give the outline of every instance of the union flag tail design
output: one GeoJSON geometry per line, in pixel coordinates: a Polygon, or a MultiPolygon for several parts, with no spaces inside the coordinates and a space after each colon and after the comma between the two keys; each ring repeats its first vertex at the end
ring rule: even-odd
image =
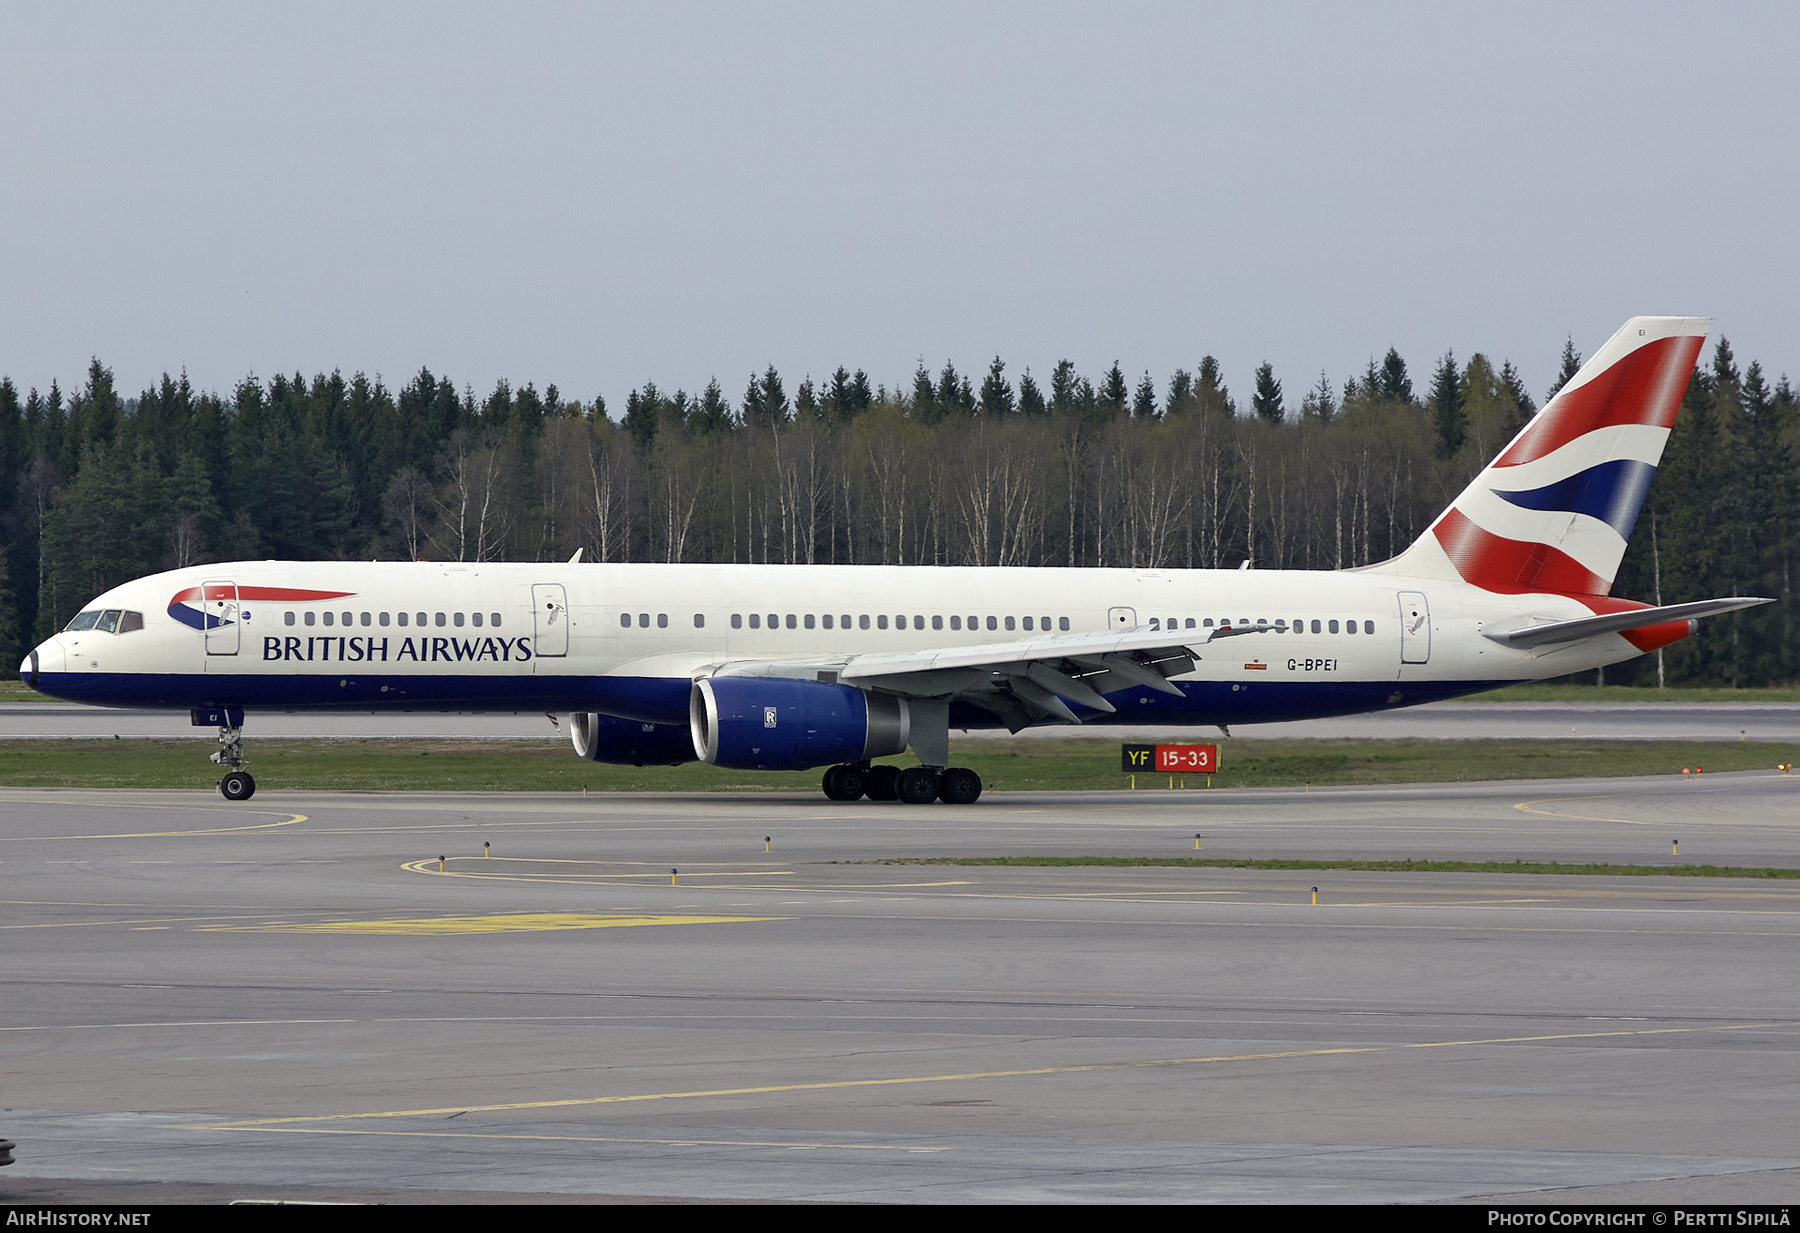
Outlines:
{"type": "Polygon", "coordinates": [[[1710,323],[1708,318],[1638,317],[1623,326],[1410,548],[1390,563],[1395,572],[1425,577],[1457,578],[1493,592],[1554,592],[1576,596],[1605,596],[1609,592],[1710,323]]]}

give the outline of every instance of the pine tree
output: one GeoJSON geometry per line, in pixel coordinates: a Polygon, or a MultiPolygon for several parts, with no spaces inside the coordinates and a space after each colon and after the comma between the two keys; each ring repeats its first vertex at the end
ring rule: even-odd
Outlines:
{"type": "Polygon", "coordinates": [[[1150,420],[1157,417],[1155,386],[1149,373],[1146,369],[1138,385],[1132,405],[1133,419],[1150,420]]]}
{"type": "Polygon", "coordinates": [[[921,360],[914,375],[911,408],[913,417],[922,423],[929,425],[937,423],[943,417],[943,410],[938,404],[935,387],[929,374],[921,360]]]}
{"type": "Polygon", "coordinates": [[[965,415],[972,415],[975,409],[975,397],[969,380],[957,372],[952,362],[947,361],[939,376],[936,392],[936,401],[941,410],[946,414],[953,411],[965,415]]]}
{"type": "Polygon", "coordinates": [[[1129,395],[1129,390],[1119,362],[1115,360],[1105,377],[1100,388],[1099,395],[1102,407],[1107,414],[1115,416],[1125,412],[1129,395]]]}
{"type": "Polygon", "coordinates": [[[1268,423],[1281,424],[1285,418],[1281,383],[1274,378],[1271,364],[1266,361],[1255,372],[1255,391],[1252,398],[1252,408],[1256,415],[1268,423]]]}
{"type": "Polygon", "coordinates": [[[1011,386],[1004,376],[1005,365],[997,355],[992,362],[988,373],[983,382],[980,393],[980,408],[983,415],[990,417],[1002,417],[1011,415],[1016,409],[1015,396],[1011,386]]]}
{"type": "Polygon", "coordinates": [[[1405,362],[1395,348],[1390,347],[1381,367],[1378,378],[1381,397],[1387,401],[1408,404],[1413,401],[1413,389],[1405,362]]]}
{"type": "Polygon", "coordinates": [[[1579,372],[1582,362],[1582,355],[1574,348],[1571,334],[1566,340],[1561,359],[1558,377],[1546,393],[1546,406],[1563,387],[1579,372]]]}
{"type": "Polygon", "coordinates": [[[1165,406],[1165,412],[1172,415],[1180,413],[1193,395],[1194,385],[1192,376],[1185,370],[1177,368],[1171,376],[1165,406]]]}
{"type": "Polygon", "coordinates": [[[1236,407],[1223,381],[1220,365],[1212,355],[1203,356],[1196,376],[1193,395],[1197,409],[1203,413],[1217,414],[1226,417],[1236,416],[1236,407]]]}
{"type": "Polygon", "coordinates": [[[1324,370],[1322,368],[1318,384],[1304,396],[1302,406],[1302,418],[1317,419],[1320,423],[1329,424],[1335,415],[1338,405],[1333,393],[1332,387],[1324,370]]]}
{"type": "Polygon", "coordinates": [[[1433,425],[1437,432],[1440,458],[1453,458],[1461,448],[1466,434],[1465,397],[1460,374],[1452,352],[1447,351],[1434,373],[1432,392],[1429,401],[1433,425]]]}
{"type": "Polygon", "coordinates": [[[1019,389],[1019,409],[1024,416],[1036,418],[1046,416],[1049,410],[1043,393],[1027,369],[1021,378],[1019,389]]]}
{"type": "Polygon", "coordinates": [[[1500,380],[1511,398],[1516,409],[1519,428],[1536,412],[1536,405],[1525,390],[1522,380],[1511,360],[1505,360],[1500,375],[1500,380]]]}

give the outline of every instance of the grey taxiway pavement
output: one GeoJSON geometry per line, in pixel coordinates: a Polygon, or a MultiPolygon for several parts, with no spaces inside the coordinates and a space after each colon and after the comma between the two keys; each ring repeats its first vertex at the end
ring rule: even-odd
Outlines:
{"type": "Polygon", "coordinates": [[[1211,855],[1590,861],[1800,867],[1800,777],[1745,772],[1692,782],[1663,778],[1288,791],[998,795],[970,807],[832,804],[805,796],[451,796],[264,792],[244,806],[199,793],[0,790],[0,1037],[5,1057],[0,1137],[18,1141],[18,1164],[0,1171],[0,1199],[595,1197],[909,1201],[1578,1201],[1788,1201],[1800,1179],[1800,882],[1764,879],[883,864],[881,858],[995,854],[1169,856],[1211,855]]]}

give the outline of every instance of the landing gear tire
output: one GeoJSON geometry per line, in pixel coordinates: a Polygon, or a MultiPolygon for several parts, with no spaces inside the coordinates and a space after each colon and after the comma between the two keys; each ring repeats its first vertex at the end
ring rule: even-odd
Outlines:
{"type": "Polygon", "coordinates": [[[246,771],[232,771],[223,777],[219,784],[220,790],[225,799],[233,801],[242,801],[250,799],[255,793],[255,783],[253,777],[246,771]]]}
{"type": "Polygon", "coordinates": [[[981,796],[982,784],[978,773],[966,768],[948,768],[940,775],[940,799],[947,804],[958,805],[972,804],[981,796]]]}
{"type": "Polygon", "coordinates": [[[925,767],[909,767],[901,771],[898,777],[897,790],[901,800],[910,804],[926,804],[935,801],[940,793],[940,778],[937,772],[925,767]]]}
{"type": "Polygon", "coordinates": [[[847,802],[856,800],[863,796],[867,786],[868,776],[862,767],[846,764],[831,767],[824,774],[822,784],[824,794],[833,801],[847,802]]]}
{"type": "Polygon", "coordinates": [[[897,799],[897,781],[901,773],[899,768],[889,765],[873,766],[868,774],[865,792],[869,799],[879,801],[892,801],[897,799]]]}

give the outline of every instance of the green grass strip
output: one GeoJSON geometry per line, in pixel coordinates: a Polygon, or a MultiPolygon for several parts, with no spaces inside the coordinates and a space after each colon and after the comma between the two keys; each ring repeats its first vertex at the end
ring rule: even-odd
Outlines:
{"type": "Polygon", "coordinates": [[[1682,864],[1669,866],[1512,861],[1242,859],[1232,858],[1057,856],[893,858],[867,862],[841,862],[893,865],[1040,867],[1210,868],[1236,868],[1266,870],[1337,870],[1385,872],[1545,874],[1597,876],[1650,876],[1800,879],[1800,869],[1682,864]]]}
{"type": "MultiPolygon", "coordinates": [[[[1680,779],[1683,766],[1702,765],[1708,772],[1761,771],[1774,775],[1778,763],[1800,761],[1800,745],[1749,741],[1469,740],[1302,740],[1236,737],[1218,741],[1222,770],[1217,775],[1140,773],[1134,778],[1137,792],[1171,798],[1179,791],[1198,805],[1207,800],[1207,788],[1284,788],[1655,775],[1680,779]]],[[[818,792],[822,771],[769,772],[725,770],[700,764],[639,768],[584,762],[548,724],[540,740],[380,738],[302,739],[264,737],[248,726],[243,746],[260,790],[308,790],[617,792],[818,792]]],[[[216,747],[209,733],[196,738],[0,740],[0,786],[141,789],[213,787],[220,774],[206,756],[216,747]]],[[[1134,780],[1120,771],[1119,736],[1109,734],[1071,739],[952,738],[952,762],[974,769],[998,801],[1019,790],[1125,792],[1134,780]]],[[[185,717],[173,716],[171,729],[185,728],[185,717]]],[[[911,765],[911,757],[883,760],[911,765]]]]}

